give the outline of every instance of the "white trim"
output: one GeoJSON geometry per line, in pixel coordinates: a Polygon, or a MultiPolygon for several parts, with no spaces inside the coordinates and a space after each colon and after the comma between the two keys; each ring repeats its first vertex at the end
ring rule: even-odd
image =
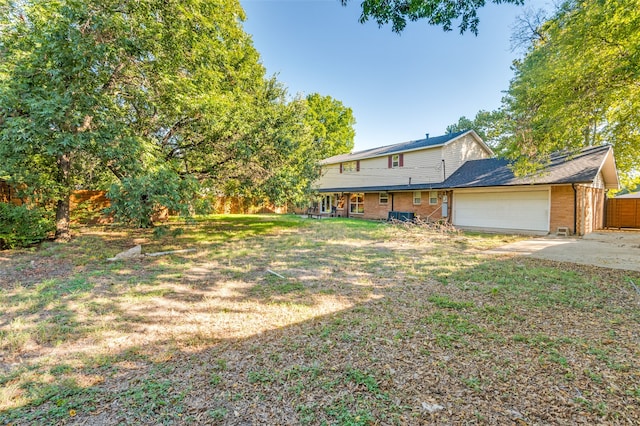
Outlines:
{"type": "Polygon", "coordinates": [[[605,158],[598,171],[600,173],[602,173],[603,178],[605,182],[605,189],[619,189],[619,178],[618,174],[617,167],[614,156],[612,147],[610,147],[605,158]],[[609,177],[612,177],[615,181],[609,184],[609,177]],[[609,170],[608,171],[604,170],[606,165],[609,170]],[[611,176],[611,170],[613,170],[613,176],[611,176]]]}
{"type": "Polygon", "coordinates": [[[432,191],[428,191],[429,197],[428,195],[429,201],[429,205],[437,205],[438,203],[438,191],[436,190],[430,190],[432,191]],[[432,199],[431,194],[434,193],[435,193],[435,202],[432,203],[432,199]]]}
{"type": "Polygon", "coordinates": [[[418,190],[417,191],[413,191],[412,194],[413,205],[421,205],[422,203],[422,192],[424,191],[418,190]],[[419,194],[419,202],[416,203],[416,198],[417,200],[416,194],[419,194]]]}
{"type": "Polygon", "coordinates": [[[332,193],[326,193],[328,194],[323,194],[321,199],[320,206],[320,212],[323,213],[331,213],[332,207],[334,206],[335,202],[334,194],[332,193]],[[329,204],[327,207],[326,202],[327,198],[329,200],[329,204]],[[328,207],[328,210],[325,208],[328,207]]]}
{"type": "Polygon", "coordinates": [[[349,195],[348,206],[348,211],[349,215],[360,215],[364,214],[364,212],[365,194],[361,192],[354,192],[349,195]],[[353,197],[359,198],[359,195],[361,195],[362,200],[361,204],[357,202],[352,204],[351,199],[353,197]],[[358,211],[353,212],[351,208],[353,206],[358,206],[361,205],[362,207],[362,212],[356,212],[358,211]]]}
{"type": "Polygon", "coordinates": [[[391,156],[391,168],[394,169],[400,168],[400,154],[390,154],[391,156]],[[397,157],[397,163],[396,160],[395,160],[397,157]]]}
{"type": "MultiPolygon", "coordinates": [[[[534,191],[549,190],[552,185],[518,185],[511,186],[489,187],[460,188],[448,189],[453,191],[455,198],[455,193],[482,192],[515,192],[534,191]]],[[[554,186],[566,186],[563,184],[553,185],[554,186]]]]}

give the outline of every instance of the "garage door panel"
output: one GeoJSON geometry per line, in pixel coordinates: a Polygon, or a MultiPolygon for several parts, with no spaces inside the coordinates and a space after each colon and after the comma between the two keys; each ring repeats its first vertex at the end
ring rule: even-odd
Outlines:
{"type": "Polygon", "coordinates": [[[454,194],[454,224],[458,226],[481,227],[503,229],[513,229],[539,231],[548,231],[549,215],[549,194],[547,190],[537,191],[515,192],[517,191],[502,192],[458,193],[454,194]]]}

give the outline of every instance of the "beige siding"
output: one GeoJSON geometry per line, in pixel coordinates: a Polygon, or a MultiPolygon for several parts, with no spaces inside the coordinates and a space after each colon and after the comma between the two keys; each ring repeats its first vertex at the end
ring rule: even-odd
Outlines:
{"type": "Polygon", "coordinates": [[[403,153],[403,167],[395,168],[388,168],[388,156],[360,160],[360,170],[356,172],[346,172],[340,173],[340,164],[325,165],[322,169],[322,175],[318,183],[317,188],[358,187],[385,185],[400,185],[423,183],[442,182],[441,147],[403,153]]]}
{"type": "Polygon", "coordinates": [[[444,161],[444,166],[446,175],[445,179],[452,175],[458,168],[462,166],[466,161],[480,159],[489,158],[490,154],[470,135],[466,135],[465,137],[458,139],[443,147],[442,152],[442,158],[444,161]]]}
{"type": "Polygon", "coordinates": [[[339,164],[330,164],[322,166],[321,176],[316,185],[317,188],[327,188],[342,187],[346,187],[346,180],[342,177],[348,175],[344,174],[339,174],[339,168],[340,168],[339,164]]]}
{"type": "Polygon", "coordinates": [[[404,157],[403,167],[395,168],[388,168],[388,155],[380,157],[360,160],[360,170],[356,172],[346,172],[340,173],[340,164],[323,165],[322,175],[316,187],[320,189],[327,188],[339,188],[366,187],[388,185],[400,185],[443,182],[447,178],[468,160],[488,158],[490,154],[469,134],[444,146],[440,146],[402,153],[404,157]]]}

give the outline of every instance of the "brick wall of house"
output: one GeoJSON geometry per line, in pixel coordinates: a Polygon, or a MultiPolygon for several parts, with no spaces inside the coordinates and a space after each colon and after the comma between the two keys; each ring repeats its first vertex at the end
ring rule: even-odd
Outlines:
{"type": "Polygon", "coordinates": [[[559,227],[567,227],[571,230],[572,234],[575,234],[574,223],[574,192],[571,185],[565,185],[563,186],[555,186],[551,187],[550,225],[549,231],[553,234],[556,232],[559,227]]]}
{"type": "Polygon", "coordinates": [[[435,220],[440,219],[442,215],[440,210],[442,201],[442,193],[439,193],[437,204],[433,205],[429,204],[429,191],[421,191],[421,204],[413,204],[413,192],[403,193],[399,193],[395,195],[394,204],[394,210],[399,211],[413,212],[418,217],[425,220],[428,218],[435,220]]]}
{"type": "Polygon", "coordinates": [[[361,217],[367,219],[385,219],[388,217],[388,213],[391,209],[392,202],[391,201],[391,195],[389,195],[389,199],[387,204],[379,204],[379,193],[366,193],[364,200],[364,215],[352,215],[352,217],[361,217]]]}
{"type": "Polygon", "coordinates": [[[592,227],[592,220],[590,215],[592,211],[592,207],[590,195],[590,190],[588,187],[581,185],[577,185],[578,195],[578,223],[577,227],[579,235],[583,235],[589,232],[592,227]]]}
{"type": "Polygon", "coordinates": [[[429,191],[421,191],[421,204],[414,204],[414,196],[413,192],[401,192],[389,194],[389,199],[387,204],[379,204],[379,193],[369,193],[365,194],[364,211],[364,215],[353,215],[353,217],[361,217],[367,219],[388,219],[388,212],[392,210],[392,204],[394,211],[408,212],[412,212],[418,217],[424,220],[430,219],[435,220],[442,218],[442,198],[443,192],[438,192],[438,202],[434,205],[429,205],[429,191]]]}
{"type": "Polygon", "coordinates": [[[584,212],[583,210],[584,222],[582,229],[583,234],[590,233],[604,228],[604,203],[605,197],[604,190],[596,187],[583,187],[581,193],[583,200],[584,212]]]}
{"type": "Polygon", "coordinates": [[[603,189],[597,189],[596,192],[596,203],[595,201],[596,216],[595,214],[596,220],[595,227],[593,231],[604,229],[606,225],[606,217],[605,215],[606,211],[605,207],[606,201],[606,191],[603,189]]]}
{"type": "Polygon", "coordinates": [[[576,185],[577,199],[577,218],[575,222],[577,232],[574,228],[574,191],[571,185],[551,187],[550,233],[555,233],[559,227],[567,226],[573,234],[582,235],[596,231],[604,228],[604,209],[605,195],[604,190],[600,188],[582,185],[576,185]]]}

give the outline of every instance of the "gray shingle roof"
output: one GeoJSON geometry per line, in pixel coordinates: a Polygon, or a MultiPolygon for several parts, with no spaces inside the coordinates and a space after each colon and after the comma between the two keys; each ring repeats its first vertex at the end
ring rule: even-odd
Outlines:
{"type": "Polygon", "coordinates": [[[608,153],[611,148],[608,144],[594,147],[585,148],[575,154],[567,153],[558,153],[551,156],[549,164],[535,174],[521,177],[516,177],[507,160],[494,158],[467,161],[442,184],[449,188],[463,188],[541,184],[592,183],[601,168],[608,153]]]}
{"type": "Polygon", "coordinates": [[[362,187],[321,188],[319,192],[327,193],[346,192],[385,192],[466,188],[526,185],[585,183],[592,183],[603,166],[606,158],[612,148],[608,145],[584,148],[577,153],[561,153],[553,154],[548,165],[534,175],[521,177],[516,177],[507,159],[493,158],[467,161],[446,180],[441,183],[426,183],[407,185],[385,185],[362,187]]]}
{"type": "Polygon", "coordinates": [[[406,142],[364,150],[347,154],[343,154],[327,158],[321,161],[321,164],[332,164],[382,156],[397,153],[415,150],[417,149],[434,147],[443,145],[456,138],[471,131],[469,129],[464,131],[413,141],[406,142]]]}

